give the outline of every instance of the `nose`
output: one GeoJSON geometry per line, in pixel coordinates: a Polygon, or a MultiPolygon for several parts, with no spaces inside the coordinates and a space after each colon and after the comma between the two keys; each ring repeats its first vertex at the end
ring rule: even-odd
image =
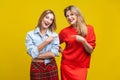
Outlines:
{"type": "Polygon", "coordinates": [[[68,16],[67,19],[70,20],[71,20],[71,16],[68,16]]]}
{"type": "Polygon", "coordinates": [[[53,22],[49,19],[48,22],[49,23],[53,22]]]}
{"type": "Polygon", "coordinates": [[[51,24],[53,22],[49,19],[45,22],[47,22],[47,24],[51,24]]]}

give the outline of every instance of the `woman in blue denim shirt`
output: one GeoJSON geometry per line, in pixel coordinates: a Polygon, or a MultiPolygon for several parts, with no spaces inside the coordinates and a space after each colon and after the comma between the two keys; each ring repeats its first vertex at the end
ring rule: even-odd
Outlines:
{"type": "Polygon", "coordinates": [[[55,16],[54,12],[51,10],[45,10],[41,15],[38,21],[38,23],[37,27],[33,30],[28,32],[26,38],[26,45],[28,54],[32,57],[32,59],[30,71],[30,79],[33,80],[59,80],[58,75],[58,71],[55,59],[54,57],[57,56],[59,56],[58,50],[59,48],[59,40],[58,35],[55,31],[56,27],[56,23],[55,16]]]}

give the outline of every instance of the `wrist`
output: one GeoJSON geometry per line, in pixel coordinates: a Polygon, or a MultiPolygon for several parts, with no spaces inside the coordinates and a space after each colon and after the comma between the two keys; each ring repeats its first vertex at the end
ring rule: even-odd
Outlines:
{"type": "Polygon", "coordinates": [[[46,40],[44,41],[46,44],[51,43],[49,41],[46,40]]]}
{"type": "Polygon", "coordinates": [[[81,42],[84,44],[86,44],[87,40],[86,42],[86,39],[83,39],[81,42]]]}

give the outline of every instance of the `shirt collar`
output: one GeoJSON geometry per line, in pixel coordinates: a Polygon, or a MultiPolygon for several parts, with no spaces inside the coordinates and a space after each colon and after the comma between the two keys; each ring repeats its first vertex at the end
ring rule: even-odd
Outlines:
{"type": "MultiPolygon", "coordinates": [[[[52,33],[49,29],[48,29],[45,35],[50,36],[52,33]]],[[[40,29],[41,28],[37,27],[34,32],[40,34],[40,29]]]]}

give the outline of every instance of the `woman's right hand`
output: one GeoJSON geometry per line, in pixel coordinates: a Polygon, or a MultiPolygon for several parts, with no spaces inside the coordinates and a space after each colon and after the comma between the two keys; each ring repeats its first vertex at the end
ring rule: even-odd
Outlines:
{"type": "Polygon", "coordinates": [[[63,51],[63,50],[59,45],[59,52],[62,53],[63,51]]]}
{"type": "Polygon", "coordinates": [[[49,36],[45,41],[48,43],[52,42],[56,36],[49,36]]]}

